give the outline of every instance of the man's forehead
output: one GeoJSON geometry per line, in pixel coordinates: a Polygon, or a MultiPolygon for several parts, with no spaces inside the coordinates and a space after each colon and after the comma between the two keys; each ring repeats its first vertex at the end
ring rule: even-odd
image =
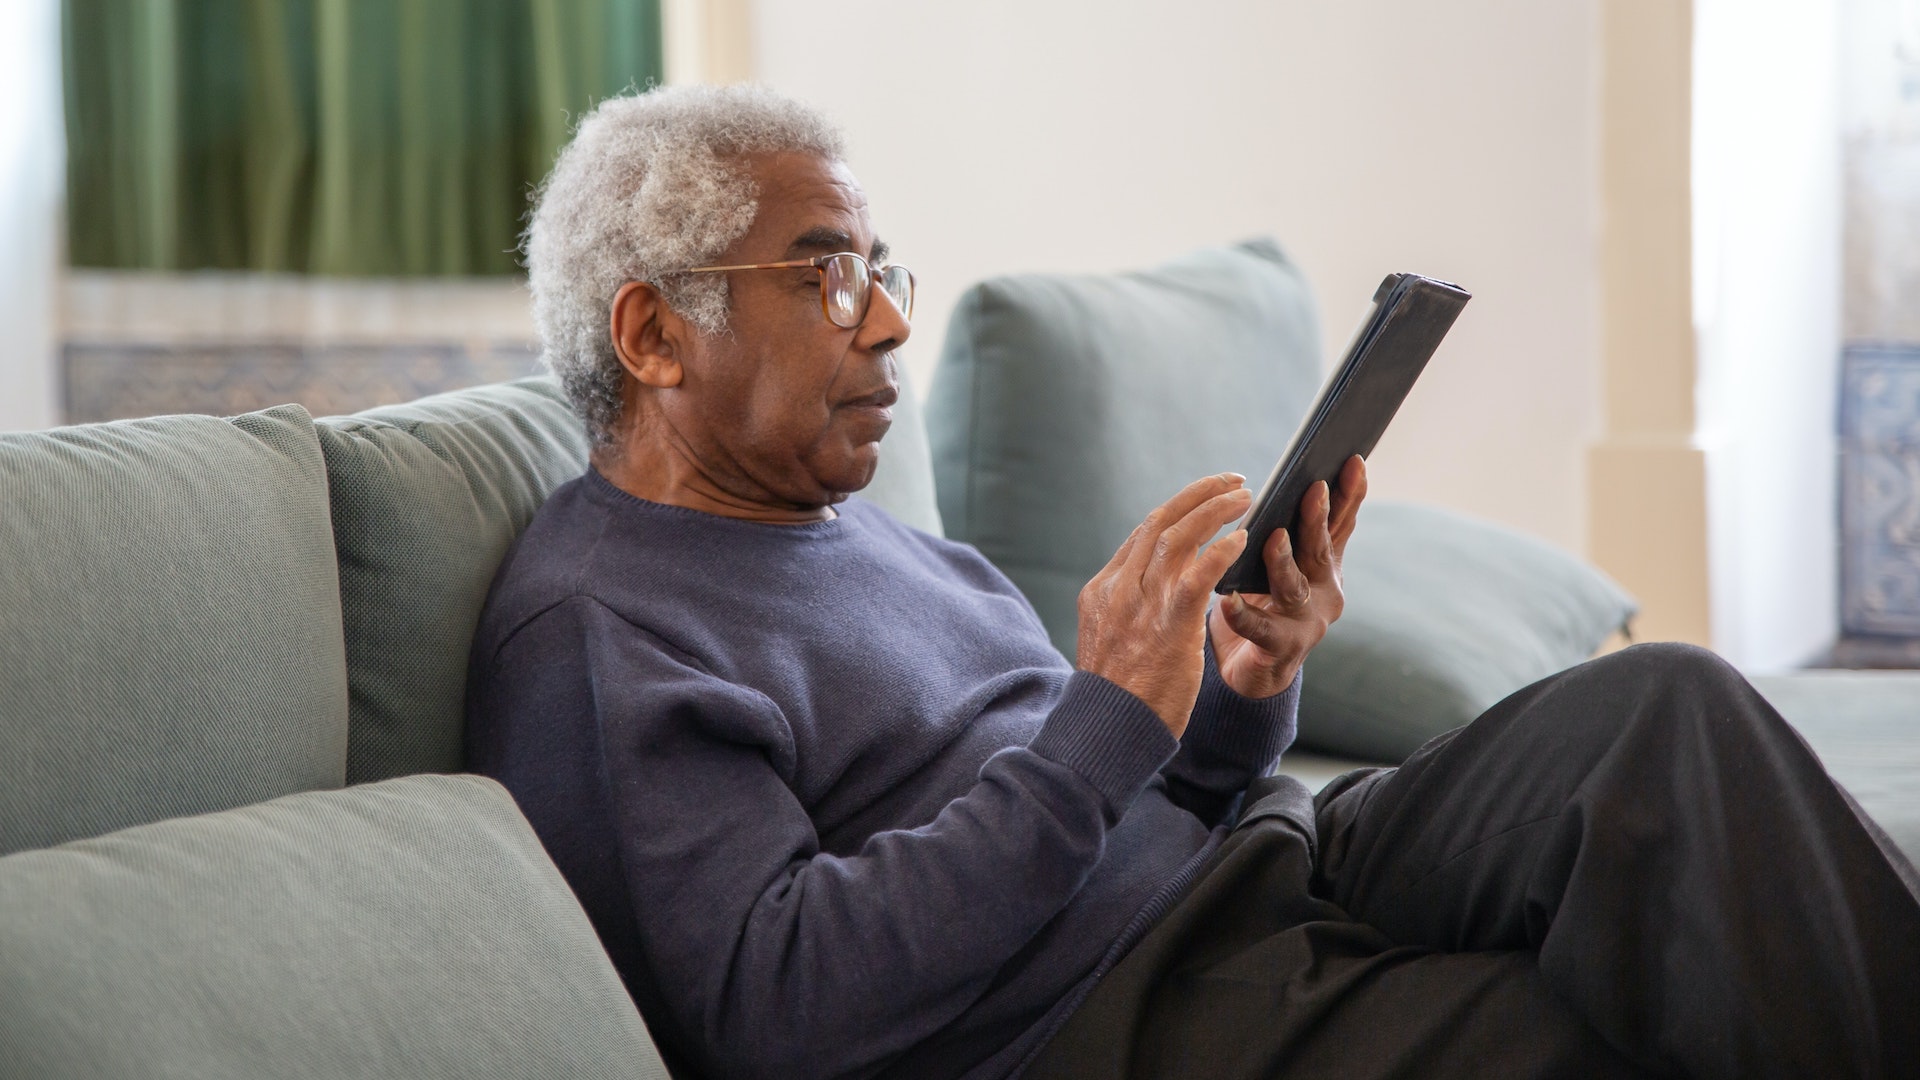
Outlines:
{"type": "Polygon", "coordinates": [[[760,205],[753,232],[762,234],[765,239],[786,245],[783,258],[793,259],[848,250],[865,251],[870,259],[883,258],[887,246],[876,238],[863,241],[862,235],[873,236],[865,193],[844,163],[802,154],[774,154],[755,161],[754,169],[760,190],[760,205]]]}

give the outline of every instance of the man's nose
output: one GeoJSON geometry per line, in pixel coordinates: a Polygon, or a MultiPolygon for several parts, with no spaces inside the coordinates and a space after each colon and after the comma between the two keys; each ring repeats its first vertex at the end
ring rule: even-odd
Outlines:
{"type": "Polygon", "coordinates": [[[887,292],[876,283],[873,287],[868,312],[858,334],[860,346],[871,351],[892,351],[905,343],[911,332],[911,324],[887,292]]]}

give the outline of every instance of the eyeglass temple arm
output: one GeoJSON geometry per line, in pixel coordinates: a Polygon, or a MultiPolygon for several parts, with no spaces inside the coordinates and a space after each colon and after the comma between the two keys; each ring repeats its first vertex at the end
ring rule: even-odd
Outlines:
{"type": "Polygon", "coordinates": [[[685,273],[723,272],[762,269],[811,268],[819,268],[823,257],[816,257],[812,259],[771,263],[697,267],[679,271],[685,273]]]}

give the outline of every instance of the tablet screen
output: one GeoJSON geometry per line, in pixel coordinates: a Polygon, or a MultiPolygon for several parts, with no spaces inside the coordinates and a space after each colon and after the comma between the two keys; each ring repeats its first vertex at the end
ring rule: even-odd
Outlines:
{"type": "Polygon", "coordinates": [[[1417,378],[1471,296],[1457,285],[1412,274],[1393,274],[1384,279],[1374,298],[1374,307],[1326,382],[1253,504],[1242,526],[1249,532],[1247,549],[1216,586],[1216,592],[1266,593],[1269,587],[1262,552],[1274,529],[1294,527],[1301,499],[1313,482],[1324,480],[1333,485],[1349,456],[1370,454],[1417,378]]]}

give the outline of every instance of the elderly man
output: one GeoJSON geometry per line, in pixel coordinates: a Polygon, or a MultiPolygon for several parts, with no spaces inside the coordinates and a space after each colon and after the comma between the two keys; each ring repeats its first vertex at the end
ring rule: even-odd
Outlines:
{"type": "Polygon", "coordinates": [[[540,196],[526,245],[545,352],[593,436],[592,469],[549,499],[501,569],[474,645],[468,708],[470,763],[510,787],[576,891],[666,1053],[679,1069],[717,1076],[1207,1076],[1915,1074],[1920,918],[1910,875],[1784,724],[1738,676],[1698,649],[1636,648],[1531,686],[1398,769],[1348,775],[1312,801],[1296,783],[1264,776],[1291,740],[1301,661],[1341,611],[1339,564],[1367,486],[1361,462],[1306,497],[1299,536],[1277,535],[1264,553],[1275,591],[1210,605],[1210,587],[1247,541],[1228,526],[1250,502],[1240,476],[1200,478],[1148,517],[1082,593],[1078,657],[1068,665],[1017,591],[972,549],[908,529],[853,494],[870,481],[897,396],[894,353],[908,337],[913,278],[889,260],[833,130],[810,111],[761,89],[682,89],[611,100],[585,119],[540,196]]]}

